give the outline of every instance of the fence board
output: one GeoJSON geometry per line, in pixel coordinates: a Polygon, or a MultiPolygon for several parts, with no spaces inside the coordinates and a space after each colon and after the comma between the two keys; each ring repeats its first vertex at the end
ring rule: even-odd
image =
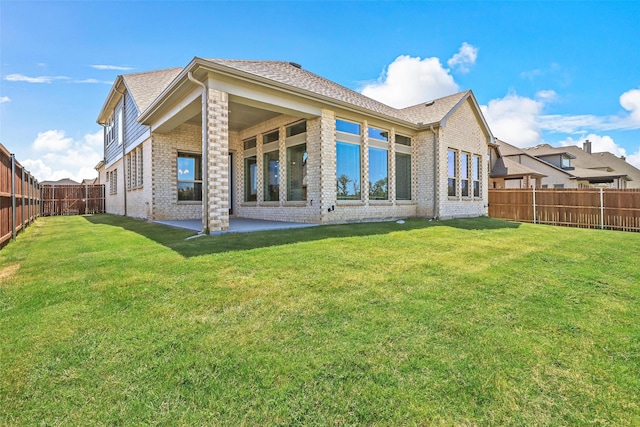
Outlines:
{"type": "Polygon", "coordinates": [[[489,217],[513,221],[587,228],[600,228],[625,231],[640,231],[640,189],[625,189],[591,188],[589,189],[535,189],[535,218],[534,214],[534,189],[489,189],[489,217]]]}
{"type": "Polygon", "coordinates": [[[95,185],[42,185],[42,216],[65,215],[92,214],[105,212],[105,206],[104,185],[99,184],[95,185]]]}
{"type": "Polygon", "coordinates": [[[9,152],[4,146],[0,143],[0,249],[5,245],[34,220],[40,214],[40,187],[37,181],[9,152]]]}

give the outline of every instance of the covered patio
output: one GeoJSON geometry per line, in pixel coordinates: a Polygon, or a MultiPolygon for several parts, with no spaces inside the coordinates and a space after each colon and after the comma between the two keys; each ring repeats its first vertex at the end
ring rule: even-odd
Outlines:
{"type": "MultiPolygon", "coordinates": [[[[276,221],[245,218],[229,218],[229,230],[213,231],[209,234],[216,235],[230,233],[241,233],[261,231],[282,230],[286,229],[303,228],[316,226],[320,224],[316,224],[276,221]]],[[[153,221],[156,223],[173,227],[191,230],[198,232],[202,230],[202,220],[171,220],[153,221]]]]}

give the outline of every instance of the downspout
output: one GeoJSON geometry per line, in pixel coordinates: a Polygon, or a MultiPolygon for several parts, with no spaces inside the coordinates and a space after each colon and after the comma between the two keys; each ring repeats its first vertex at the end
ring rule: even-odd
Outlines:
{"type": "Polygon", "coordinates": [[[122,111],[123,123],[118,124],[122,127],[122,142],[123,178],[124,189],[123,193],[124,199],[123,198],[124,208],[124,216],[127,216],[127,181],[126,158],[126,154],[125,133],[126,129],[124,125],[126,114],[126,97],[124,92],[119,92],[116,87],[113,89],[122,95],[123,95],[123,102],[122,111]]]}
{"type": "Polygon", "coordinates": [[[202,167],[202,180],[203,228],[201,232],[203,234],[209,234],[210,227],[209,216],[208,178],[208,142],[207,111],[207,86],[200,81],[194,78],[192,73],[190,70],[187,75],[188,79],[203,88],[202,97],[202,167]]]}
{"type": "Polygon", "coordinates": [[[433,151],[434,165],[433,172],[434,188],[433,209],[433,213],[434,219],[439,219],[439,183],[437,177],[437,170],[439,162],[437,145],[437,138],[435,130],[433,125],[429,125],[433,135],[433,151]]]}

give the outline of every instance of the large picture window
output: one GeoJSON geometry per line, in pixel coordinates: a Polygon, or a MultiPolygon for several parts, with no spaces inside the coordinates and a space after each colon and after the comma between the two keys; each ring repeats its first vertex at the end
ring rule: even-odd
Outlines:
{"type": "Polygon", "coordinates": [[[450,149],[448,152],[448,196],[453,197],[457,196],[457,155],[456,151],[450,149]]]}
{"type": "Polygon", "coordinates": [[[396,200],[411,200],[411,155],[403,153],[396,153],[396,200]]]}
{"type": "Polygon", "coordinates": [[[264,195],[264,201],[279,201],[279,185],[280,181],[279,160],[279,153],[277,150],[264,154],[264,195]]]}
{"type": "Polygon", "coordinates": [[[257,201],[257,160],[256,156],[252,156],[244,158],[244,185],[245,189],[244,194],[244,200],[248,202],[251,201],[257,201]]]}
{"type": "Polygon", "coordinates": [[[307,198],[307,159],[308,155],[306,149],[306,144],[301,144],[287,148],[287,201],[305,201],[307,198]]]}
{"type": "Polygon", "coordinates": [[[201,156],[194,154],[178,153],[177,166],[177,175],[178,201],[202,201],[202,179],[201,156]]]}
{"type": "Polygon", "coordinates": [[[337,196],[337,200],[361,200],[361,173],[360,150],[360,145],[347,143],[338,141],[336,144],[336,174],[337,196]]]}
{"type": "Polygon", "coordinates": [[[388,151],[384,149],[371,147],[369,149],[369,200],[388,200],[388,151]]]}

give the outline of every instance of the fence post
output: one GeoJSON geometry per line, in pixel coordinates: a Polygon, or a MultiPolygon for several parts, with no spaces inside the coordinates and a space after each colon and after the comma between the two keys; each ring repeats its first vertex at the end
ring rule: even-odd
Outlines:
{"type": "Polygon", "coordinates": [[[15,187],[16,186],[15,179],[15,155],[11,153],[11,192],[12,214],[12,240],[16,241],[16,220],[17,222],[16,214],[16,210],[15,187]]]}
{"type": "Polygon", "coordinates": [[[532,188],[533,200],[533,223],[536,224],[536,193],[535,184],[532,188]]]}
{"type": "Polygon", "coordinates": [[[600,187],[600,228],[603,229],[604,229],[604,216],[603,189],[604,188],[600,187]]]}
{"type": "Polygon", "coordinates": [[[88,190],[88,186],[86,183],[84,187],[85,193],[85,214],[88,214],[88,202],[89,197],[88,190]]]}

